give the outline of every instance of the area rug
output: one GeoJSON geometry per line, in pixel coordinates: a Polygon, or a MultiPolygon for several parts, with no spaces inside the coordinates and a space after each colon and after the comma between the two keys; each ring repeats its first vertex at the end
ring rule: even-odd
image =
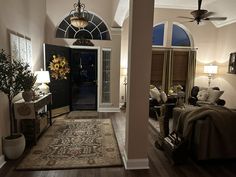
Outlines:
{"type": "Polygon", "coordinates": [[[27,170],[68,169],[75,168],[96,167],[117,166],[121,166],[122,164],[120,153],[118,148],[111,121],[110,119],[74,119],[72,120],[57,120],[43,135],[37,143],[37,145],[33,147],[28,155],[21,162],[16,169],[19,170],[27,170]]]}
{"type": "Polygon", "coordinates": [[[92,118],[98,118],[98,112],[96,111],[71,111],[67,116],[66,118],[69,119],[80,119],[89,118],[87,119],[92,118]]]}

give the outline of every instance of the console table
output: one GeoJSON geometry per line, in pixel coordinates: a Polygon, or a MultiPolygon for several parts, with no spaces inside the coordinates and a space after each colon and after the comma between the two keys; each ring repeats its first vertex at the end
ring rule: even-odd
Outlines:
{"type": "Polygon", "coordinates": [[[49,93],[48,94],[41,96],[37,99],[29,102],[26,102],[22,99],[14,103],[14,109],[15,119],[18,120],[21,126],[20,127],[22,132],[25,136],[26,140],[30,141],[32,140],[36,145],[37,139],[44,129],[45,130],[48,126],[48,122],[51,127],[52,123],[51,109],[52,99],[52,95],[53,94],[49,93]],[[39,111],[45,107],[46,106],[47,106],[46,113],[39,113],[39,111]]]}

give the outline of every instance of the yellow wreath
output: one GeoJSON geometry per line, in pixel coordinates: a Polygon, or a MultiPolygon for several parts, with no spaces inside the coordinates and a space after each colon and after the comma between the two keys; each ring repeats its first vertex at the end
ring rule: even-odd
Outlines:
{"type": "Polygon", "coordinates": [[[51,73],[51,77],[57,80],[67,79],[67,76],[66,75],[70,73],[70,70],[68,62],[65,57],[64,57],[53,55],[53,58],[51,62],[50,63],[48,68],[50,69],[51,73]]]}

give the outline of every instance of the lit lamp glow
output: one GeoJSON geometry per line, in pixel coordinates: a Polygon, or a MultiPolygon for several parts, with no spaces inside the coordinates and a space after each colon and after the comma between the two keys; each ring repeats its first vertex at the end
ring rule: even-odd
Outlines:
{"type": "Polygon", "coordinates": [[[44,94],[49,93],[49,86],[45,83],[50,83],[50,80],[49,71],[43,71],[41,68],[41,71],[36,71],[35,74],[37,76],[36,83],[42,84],[38,86],[39,90],[44,94]]]}
{"type": "Polygon", "coordinates": [[[71,20],[71,24],[76,27],[79,28],[85,28],[88,24],[88,22],[85,18],[81,17],[71,17],[70,20],[71,20]]]}
{"type": "Polygon", "coordinates": [[[127,90],[127,68],[122,68],[121,71],[121,76],[124,76],[124,79],[123,84],[125,88],[124,89],[125,93],[124,98],[124,103],[122,107],[121,108],[121,109],[125,109],[126,107],[126,96],[127,92],[126,94],[127,90]]]}
{"type": "Polygon", "coordinates": [[[211,81],[214,74],[217,74],[218,70],[218,66],[214,65],[207,65],[205,66],[204,67],[204,73],[207,73],[208,75],[208,87],[210,87],[211,81]]]}

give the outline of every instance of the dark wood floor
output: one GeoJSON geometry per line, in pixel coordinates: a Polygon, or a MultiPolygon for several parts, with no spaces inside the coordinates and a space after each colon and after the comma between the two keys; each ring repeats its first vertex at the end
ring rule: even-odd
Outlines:
{"type": "MultiPolygon", "coordinates": [[[[197,162],[190,160],[184,165],[171,165],[167,158],[165,156],[163,152],[159,150],[154,147],[154,143],[156,139],[156,134],[155,130],[150,127],[149,140],[149,145],[148,152],[150,164],[150,170],[125,170],[124,167],[97,168],[78,169],[68,170],[60,170],[38,171],[16,171],[15,166],[21,161],[10,161],[5,164],[0,171],[0,177],[236,177],[236,160],[226,161],[197,162]]],[[[122,154],[124,147],[125,118],[124,113],[104,113],[99,115],[100,118],[112,118],[113,124],[116,134],[121,152],[122,154]]]]}

